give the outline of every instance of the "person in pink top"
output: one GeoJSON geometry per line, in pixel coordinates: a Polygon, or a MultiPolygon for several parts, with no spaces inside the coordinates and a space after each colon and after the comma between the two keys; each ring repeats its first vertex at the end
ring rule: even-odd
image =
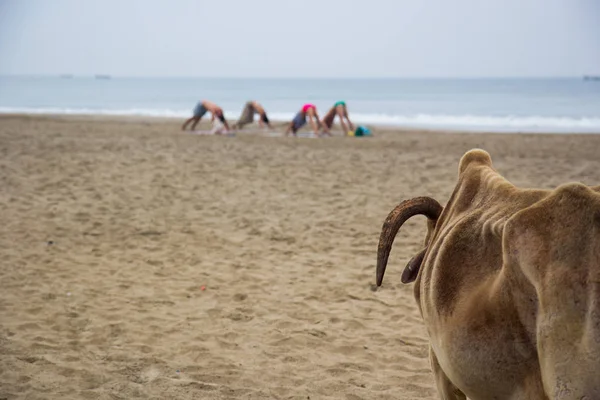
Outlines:
{"type": "Polygon", "coordinates": [[[297,131],[303,126],[307,123],[307,116],[311,126],[315,135],[320,136],[318,128],[321,126],[325,134],[331,135],[329,129],[326,125],[322,123],[317,112],[316,106],[312,104],[305,104],[289,124],[285,133],[286,137],[290,131],[296,136],[297,131]]]}

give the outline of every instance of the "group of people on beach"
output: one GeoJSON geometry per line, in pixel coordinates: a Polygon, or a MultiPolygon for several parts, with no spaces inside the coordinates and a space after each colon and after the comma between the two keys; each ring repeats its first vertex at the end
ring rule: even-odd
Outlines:
{"type": "MultiPolygon", "coordinates": [[[[347,107],[345,101],[337,101],[330,109],[325,116],[321,119],[314,104],[305,103],[292,120],[288,124],[284,135],[288,136],[291,132],[295,137],[300,129],[309,122],[313,133],[318,136],[325,134],[331,136],[331,130],[336,117],[339,117],[344,134],[353,135],[355,129],[354,125],[349,118],[347,107]]],[[[192,117],[186,120],[182,126],[182,130],[186,130],[191,123],[191,131],[195,130],[196,126],[208,111],[211,115],[211,122],[219,121],[228,132],[231,129],[224,115],[222,108],[216,104],[207,100],[203,100],[198,103],[194,109],[192,117]]],[[[242,129],[244,125],[253,123],[255,115],[259,115],[258,123],[261,128],[267,127],[273,129],[271,123],[263,106],[256,101],[253,100],[246,103],[239,119],[235,123],[233,127],[237,129],[242,129]]]]}

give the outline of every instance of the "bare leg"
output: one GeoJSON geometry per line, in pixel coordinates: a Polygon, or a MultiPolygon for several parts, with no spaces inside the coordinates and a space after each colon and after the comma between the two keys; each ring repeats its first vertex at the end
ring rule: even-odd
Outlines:
{"type": "Polygon", "coordinates": [[[331,137],[332,136],[333,136],[331,132],[328,127],[324,124],[322,124],[323,128],[323,134],[325,134],[331,137]]]}
{"type": "Polygon", "coordinates": [[[285,132],[285,136],[288,136],[291,131],[295,137],[297,133],[293,132],[294,121],[291,121],[288,125],[288,126],[285,132]]]}
{"type": "Polygon", "coordinates": [[[193,117],[194,122],[191,127],[192,132],[194,130],[195,130],[196,127],[199,122],[200,122],[201,118],[202,117],[193,117]]]}
{"type": "Polygon", "coordinates": [[[321,129],[322,129],[322,133],[327,135],[331,137],[332,135],[330,128],[325,122],[319,120],[317,115],[317,122],[321,129]]]}
{"type": "MultiPolygon", "coordinates": [[[[186,129],[188,125],[192,120],[196,119],[197,118],[193,116],[191,117],[184,122],[184,124],[183,124],[181,129],[184,130],[186,129]]],[[[193,128],[192,129],[193,131],[193,128]]]]}
{"type": "Polygon", "coordinates": [[[330,130],[333,126],[334,121],[336,114],[336,108],[332,107],[323,118],[322,121],[325,126],[330,130]]]}

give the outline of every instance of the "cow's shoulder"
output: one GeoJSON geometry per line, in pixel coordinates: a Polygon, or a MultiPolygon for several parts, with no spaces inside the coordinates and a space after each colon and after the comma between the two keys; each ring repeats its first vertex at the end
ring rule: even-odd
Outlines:
{"type": "Polygon", "coordinates": [[[548,283],[548,279],[559,279],[587,275],[590,268],[600,269],[600,253],[600,194],[596,188],[592,188],[579,183],[569,183],[560,186],[539,201],[520,211],[507,221],[504,234],[504,242],[508,258],[517,263],[531,282],[539,289],[548,283]]]}

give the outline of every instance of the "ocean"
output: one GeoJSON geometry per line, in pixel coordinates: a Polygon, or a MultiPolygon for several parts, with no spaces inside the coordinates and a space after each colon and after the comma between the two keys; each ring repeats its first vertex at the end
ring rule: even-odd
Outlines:
{"type": "Polygon", "coordinates": [[[93,77],[44,77],[0,76],[0,113],[128,115],[136,116],[185,118],[189,117],[195,104],[202,99],[214,101],[223,108],[228,119],[235,120],[239,115],[246,101],[251,99],[259,101],[264,106],[272,120],[290,120],[305,102],[314,103],[322,116],[338,100],[346,100],[351,120],[359,124],[414,128],[472,130],[499,132],[565,132],[600,133],[600,81],[587,81],[580,78],[540,79],[289,79],[123,78],[97,79],[93,77]]]}

